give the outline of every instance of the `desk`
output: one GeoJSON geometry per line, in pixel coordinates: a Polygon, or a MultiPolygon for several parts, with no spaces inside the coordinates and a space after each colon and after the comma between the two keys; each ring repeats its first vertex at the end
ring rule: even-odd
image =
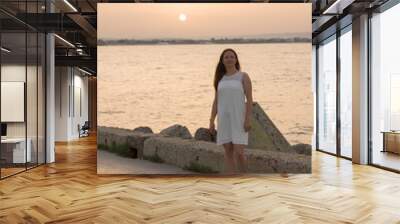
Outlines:
{"type": "Polygon", "coordinates": [[[398,154],[400,154],[400,131],[384,131],[380,133],[383,133],[383,148],[382,152],[390,152],[398,154]]]}
{"type": "Polygon", "coordinates": [[[6,162],[13,163],[20,163],[31,162],[31,146],[32,142],[30,138],[27,138],[27,140],[25,143],[25,138],[8,138],[4,139],[1,139],[2,151],[2,157],[5,158],[6,162]],[[28,143],[25,152],[25,146],[26,142],[28,143]],[[27,157],[27,161],[25,160],[27,157]]]}

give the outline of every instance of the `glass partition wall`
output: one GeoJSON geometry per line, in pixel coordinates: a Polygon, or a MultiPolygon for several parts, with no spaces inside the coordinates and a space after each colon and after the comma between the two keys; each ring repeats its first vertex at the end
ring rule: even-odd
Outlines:
{"type": "Polygon", "coordinates": [[[317,150],[340,156],[349,159],[352,157],[352,133],[352,73],[352,36],[351,32],[352,28],[350,24],[335,34],[324,40],[318,44],[316,50],[317,74],[317,150]]]}
{"type": "Polygon", "coordinates": [[[0,146],[1,154],[1,178],[26,170],[26,159],[30,157],[30,151],[25,150],[28,147],[26,139],[26,121],[25,117],[26,113],[25,101],[26,89],[26,63],[25,32],[6,33],[2,32],[1,37],[2,56],[1,57],[1,100],[1,104],[0,108],[1,112],[1,142],[0,146]]]}
{"type": "MultiPolygon", "coordinates": [[[[0,178],[2,179],[15,174],[45,163],[45,60],[46,56],[45,51],[45,34],[38,31],[28,25],[16,20],[7,14],[0,12],[0,42],[1,48],[0,65],[1,69],[0,78],[1,84],[0,88],[1,92],[0,103],[1,138],[0,151],[0,178]]],[[[26,2],[21,1],[18,6],[25,12],[37,12],[44,9],[39,8],[40,1],[29,2],[26,6],[26,2]]]]}

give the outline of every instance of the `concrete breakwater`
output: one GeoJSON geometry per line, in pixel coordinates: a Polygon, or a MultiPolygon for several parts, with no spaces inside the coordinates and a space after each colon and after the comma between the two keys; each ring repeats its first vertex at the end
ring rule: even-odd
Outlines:
{"type": "MultiPolygon", "coordinates": [[[[99,127],[98,132],[98,146],[105,149],[114,150],[119,153],[123,153],[125,156],[170,164],[186,169],[201,173],[219,173],[224,171],[224,151],[223,146],[219,146],[214,143],[193,138],[184,138],[172,136],[167,136],[157,133],[146,133],[125,129],[106,127],[99,127]]],[[[245,153],[247,157],[248,173],[278,173],[282,172],[293,173],[311,173],[311,155],[301,154],[294,150],[291,152],[283,152],[275,150],[269,150],[246,148],[245,153]]]]}

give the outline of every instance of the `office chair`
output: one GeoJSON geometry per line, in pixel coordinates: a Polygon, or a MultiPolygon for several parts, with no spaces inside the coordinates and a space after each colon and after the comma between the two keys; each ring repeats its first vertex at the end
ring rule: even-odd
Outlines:
{"type": "Polygon", "coordinates": [[[89,126],[89,121],[85,121],[84,125],[83,126],[79,128],[79,127],[78,125],[79,131],[79,138],[82,137],[87,137],[89,134],[90,124],[89,126]]]}

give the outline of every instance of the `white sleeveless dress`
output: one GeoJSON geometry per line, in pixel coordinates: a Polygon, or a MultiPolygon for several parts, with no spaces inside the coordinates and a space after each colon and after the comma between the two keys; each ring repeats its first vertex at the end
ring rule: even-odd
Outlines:
{"type": "Polygon", "coordinates": [[[243,78],[243,73],[239,71],[232,75],[224,75],[218,84],[217,93],[218,100],[217,101],[217,133],[216,144],[220,145],[231,142],[234,144],[241,144],[248,145],[248,132],[245,132],[244,127],[245,116],[246,110],[245,97],[244,90],[242,82],[243,78]]]}

